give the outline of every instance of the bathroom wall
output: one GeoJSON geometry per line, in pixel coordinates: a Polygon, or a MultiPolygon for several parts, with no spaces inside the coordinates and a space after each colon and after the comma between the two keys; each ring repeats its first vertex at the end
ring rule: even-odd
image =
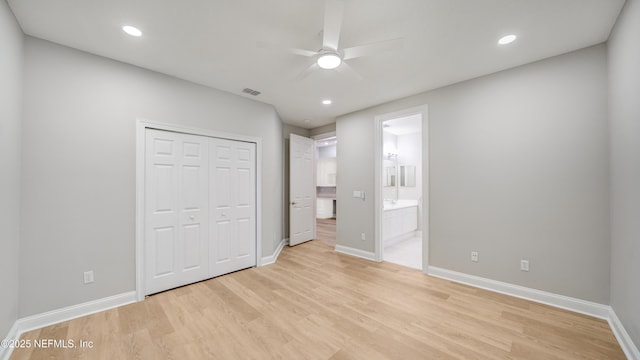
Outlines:
{"type": "Polygon", "coordinates": [[[422,170],[422,158],[421,154],[422,148],[421,133],[412,133],[414,134],[399,135],[397,138],[398,154],[399,152],[398,161],[399,166],[406,165],[415,166],[416,186],[410,187],[400,186],[398,199],[403,200],[419,200],[422,196],[421,192],[422,170]]]}
{"type": "Polygon", "coordinates": [[[324,146],[317,148],[318,150],[318,158],[328,158],[335,157],[337,156],[336,147],[335,145],[331,146],[324,146]]]}
{"type": "Polygon", "coordinates": [[[397,153],[398,148],[397,141],[397,136],[386,131],[383,131],[383,154],[386,155],[389,153],[397,153]]]}
{"type": "MultiPolygon", "coordinates": [[[[394,167],[398,165],[395,159],[388,159],[386,154],[393,153],[398,153],[397,136],[386,131],[383,131],[383,151],[384,159],[382,168],[383,170],[389,167],[394,167]]],[[[383,186],[383,199],[398,199],[396,191],[396,186],[383,186]]],[[[385,175],[383,172],[383,178],[385,175]]]]}

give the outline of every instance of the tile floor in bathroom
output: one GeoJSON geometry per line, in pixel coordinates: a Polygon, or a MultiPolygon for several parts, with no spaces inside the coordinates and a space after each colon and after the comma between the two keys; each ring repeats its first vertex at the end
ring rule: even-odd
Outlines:
{"type": "Polygon", "coordinates": [[[421,270],[422,270],[422,239],[419,237],[414,237],[384,248],[383,257],[384,261],[390,262],[421,270]]]}

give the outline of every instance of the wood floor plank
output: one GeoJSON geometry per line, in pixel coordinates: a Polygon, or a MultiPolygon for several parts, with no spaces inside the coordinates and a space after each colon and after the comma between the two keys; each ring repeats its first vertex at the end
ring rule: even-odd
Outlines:
{"type": "Polygon", "coordinates": [[[58,340],[91,341],[94,347],[69,349],[55,347],[14,349],[11,359],[306,359],[314,360],[379,359],[624,359],[624,355],[606,321],[532,302],[424,275],[419,271],[388,263],[377,263],[337,253],[323,241],[313,241],[284,249],[276,264],[242,271],[154,295],[140,302],[25,333],[21,339],[32,341],[50,339],[58,340]]]}
{"type": "Polygon", "coordinates": [[[321,241],[330,246],[335,248],[336,240],[336,218],[330,218],[328,219],[316,219],[316,232],[317,240],[321,241]]]}

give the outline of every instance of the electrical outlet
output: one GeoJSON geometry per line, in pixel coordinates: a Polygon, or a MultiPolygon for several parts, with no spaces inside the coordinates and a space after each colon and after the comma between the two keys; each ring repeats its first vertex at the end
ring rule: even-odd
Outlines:
{"type": "Polygon", "coordinates": [[[476,262],[478,262],[478,252],[474,252],[476,251],[472,252],[471,253],[471,261],[476,262]]]}
{"type": "Polygon", "coordinates": [[[528,272],[529,270],[529,261],[527,260],[521,260],[520,269],[523,271],[528,272]]]}
{"type": "Polygon", "coordinates": [[[361,240],[364,240],[362,241],[366,240],[366,237],[365,233],[361,233],[361,240]]]}
{"type": "Polygon", "coordinates": [[[84,284],[94,283],[94,273],[91,269],[91,271],[88,271],[84,272],[84,284]]]}

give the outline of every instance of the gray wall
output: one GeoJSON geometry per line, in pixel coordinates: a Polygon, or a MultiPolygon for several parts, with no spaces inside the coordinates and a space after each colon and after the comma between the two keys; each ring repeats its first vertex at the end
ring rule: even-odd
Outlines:
{"type": "Polygon", "coordinates": [[[0,0],[0,142],[0,274],[0,339],[4,339],[18,316],[18,269],[20,209],[20,156],[23,52],[23,34],[6,2],[0,0]]]}
{"type": "Polygon", "coordinates": [[[374,116],[425,104],[429,107],[430,199],[430,265],[605,304],[609,303],[610,240],[609,210],[606,46],[600,45],[421,94],[340,117],[337,121],[338,151],[338,205],[337,244],[374,252],[374,165],[373,122],[374,116]],[[369,195],[365,202],[350,197],[352,190],[365,190],[369,195]],[[530,260],[531,271],[527,273],[519,271],[519,263],[522,258],[530,260]],[[476,263],[470,261],[470,251],[479,251],[480,262],[476,263]],[[358,240],[360,232],[365,232],[367,241],[358,240]]]}
{"type": "Polygon", "coordinates": [[[262,138],[263,150],[262,202],[263,206],[263,255],[271,255],[276,245],[282,238],[283,189],[282,176],[282,124],[275,110],[265,104],[33,38],[27,37],[25,45],[25,79],[23,137],[23,186],[20,271],[20,317],[134,290],[135,285],[135,122],[137,118],[258,137],[262,138]],[[95,284],[83,285],[83,270],[95,270],[95,284]]]}
{"type": "Polygon", "coordinates": [[[326,125],[314,128],[309,130],[309,136],[322,135],[328,133],[335,132],[336,130],[336,125],[335,123],[331,123],[326,125]]]}
{"type": "Polygon", "coordinates": [[[374,233],[375,224],[374,213],[374,133],[373,118],[376,112],[372,110],[366,110],[338,118],[336,123],[337,153],[336,211],[337,215],[336,228],[336,244],[371,252],[375,252],[374,233]],[[365,200],[351,197],[354,190],[365,192],[365,200]],[[365,234],[366,241],[361,240],[361,233],[365,234]]]}
{"type": "Polygon", "coordinates": [[[612,306],[636,345],[640,348],[640,263],[637,258],[640,254],[640,46],[640,0],[628,0],[613,31],[608,45],[609,77],[609,107],[611,142],[611,207],[612,213],[611,302],[612,306]]]}

